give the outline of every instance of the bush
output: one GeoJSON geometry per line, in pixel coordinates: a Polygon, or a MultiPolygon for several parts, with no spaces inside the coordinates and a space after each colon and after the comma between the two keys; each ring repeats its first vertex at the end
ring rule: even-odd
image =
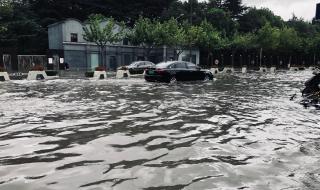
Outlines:
{"type": "Polygon", "coordinates": [[[44,71],[45,70],[43,66],[41,65],[36,65],[30,70],[33,71],[44,71]]]}
{"type": "Polygon", "coordinates": [[[57,76],[58,74],[58,72],[56,71],[45,71],[48,77],[49,76],[57,76]]]}
{"type": "Polygon", "coordinates": [[[95,71],[106,71],[105,67],[101,66],[97,67],[96,66],[95,71]]]}
{"type": "Polygon", "coordinates": [[[94,77],[94,72],[86,72],[85,75],[85,77],[90,78],[94,77]]]}
{"type": "Polygon", "coordinates": [[[129,69],[125,66],[123,66],[118,69],[120,70],[124,70],[125,71],[129,69]]]}

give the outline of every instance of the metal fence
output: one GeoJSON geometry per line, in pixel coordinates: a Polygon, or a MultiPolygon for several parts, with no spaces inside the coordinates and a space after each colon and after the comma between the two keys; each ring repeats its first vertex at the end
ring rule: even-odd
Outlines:
{"type": "Polygon", "coordinates": [[[41,65],[45,67],[47,64],[47,56],[43,55],[18,55],[18,71],[24,73],[25,73],[29,72],[32,68],[33,66],[37,65],[41,65]]]}

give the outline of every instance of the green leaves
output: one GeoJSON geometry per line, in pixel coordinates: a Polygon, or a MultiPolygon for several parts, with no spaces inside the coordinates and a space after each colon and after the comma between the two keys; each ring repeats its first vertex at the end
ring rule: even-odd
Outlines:
{"type": "Polygon", "coordinates": [[[285,28],[281,29],[279,39],[279,48],[282,52],[286,52],[291,53],[295,51],[300,50],[302,46],[302,41],[297,32],[294,28],[284,27],[285,28]]]}
{"type": "Polygon", "coordinates": [[[268,23],[260,29],[257,33],[257,45],[261,48],[263,48],[267,50],[275,50],[278,46],[279,45],[280,31],[278,28],[274,27],[271,26],[270,23],[268,23]]]}
{"type": "Polygon", "coordinates": [[[125,32],[125,28],[123,23],[117,24],[113,18],[106,18],[102,15],[96,14],[97,15],[92,15],[90,16],[87,24],[83,27],[84,31],[84,39],[88,41],[93,42],[100,46],[106,46],[108,43],[113,44],[117,42],[119,42],[124,38],[125,32]]]}

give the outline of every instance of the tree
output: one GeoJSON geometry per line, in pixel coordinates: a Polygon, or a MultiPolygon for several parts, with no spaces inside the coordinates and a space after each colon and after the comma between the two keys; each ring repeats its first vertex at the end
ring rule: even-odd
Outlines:
{"type": "Polygon", "coordinates": [[[271,26],[270,23],[268,23],[260,29],[257,34],[257,44],[260,49],[260,65],[261,67],[263,63],[262,62],[263,50],[273,50],[277,48],[279,44],[279,41],[280,33],[279,29],[271,26]]]}
{"type": "Polygon", "coordinates": [[[235,55],[237,51],[242,50],[246,51],[249,49],[255,48],[256,47],[255,36],[251,33],[242,34],[236,33],[231,39],[229,46],[230,49],[231,47],[232,57],[232,61],[231,59],[232,65],[234,65],[234,61],[235,55]]]}
{"type": "Polygon", "coordinates": [[[186,43],[189,48],[189,61],[192,62],[192,47],[198,46],[200,45],[203,38],[204,38],[205,32],[202,27],[194,25],[190,25],[190,23],[184,23],[184,28],[186,32],[186,43]]]}
{"type": "Polygon", "coordinates": [[[238,25],[236,21],[233,20],[230,14],[230,12],[226,12],[225,10],[219,8],[215,8],[209,7],[206,14],[206,20],[210,23],[218,30],[222,33],[222,35],[228,36],[232,36],[238,29],[238,25]]]}
{"type": "Polygon", "coordinates": [[[302,18],[297,18],[294,14],[291,19],[286,22],[286,25],[291,28],[292,28],[299,33],[297,34],[302,37],[306,37],[315,36],[318,31],[317,32],[318,27],[317,25],[313,25],[310,23],[309,22],[305,22],[302,18]]]}
{"type": "Polygon", "coordinates": [[[242,5],[242,0],[225,0],[223,4],[223,7],[225,10],[230,12],[233,18],[239,18],[246,9],[246,7],[242,5]]]}
{"type": "Polygon", "coordinates": [[[171,19],[163,23],[163,30],[167,35],[167,36],[165,43],[163,44],[174,49],[175,57],[175,59],[178,59],[179,55],[183,52],[182,48],[186,46],[186,33],[182,26],[180,25],[176,19],[172,18],[171,19]]]}
{"type": "Polygon", "coordinates": [[[289,59],[289,64],[291,64],[292,57],[291,54],[296,52],[300,50],[302,42],[294,28],[285,27],[280,30],[279,43],[279,50],[284,53],[289,54],[290,54],[289,59]]]}
{"type": "Polygon", "coordinates": [[[120,42],[124,37],[124,24],[122,23],[117,24],[113,18],[105,18],[104,16],[100,15],[91,15],[88,21],[88,25],[87,25],[83,27],[84,33],[84,39],[90,42],[92,42],[96,43],[99,48],[100,52],[101,61],[100,62],[101,66],[106,66],[104,56],[105,58],[105,50],[107,45],[109,44],[113,44],[117,42],[120,42]]]}
{"type": "Polygon", "coordinates": [[[282,27],[284,23],[280,16],[276,16],[271,10],[264,8],[260,9],[254,8],[249,8],[247,12],[241,16],[240,16],[238,21],[240,25],[239,30],[241,32],[247,33],[248,32],[256,32],[268,23],[272,26],[275,27],[281,28],[282,27]]]}
{"type": "Polygon", "coordinates": [[[207,53],[208,51],[207,61],[207,65],[211,65],[210,64],[209,62],[213,55],[213,51],[221,49],[224,47],[223,40],[220,33],[214,28],[212,24],[211,24],[205,20],[201,23],[200,27],[203,32],[199,32],[200,35],[198,37],[199,43],[202,48],[206,49],[207,53]]]}
{"type": "Polygon", "coordinates": [[[156,21],[141,17],[135,22],[133,29],[127,34],[127,37],[133,45],[141,45],[145,50],[145,55],[149,60],[150,53],[152,49],[152,48],[156,47],[157,43],[156,44],[155,37],[156,31],[157,31],[159,35],[159,26],[160,25],[156,26],[156,21]]]}

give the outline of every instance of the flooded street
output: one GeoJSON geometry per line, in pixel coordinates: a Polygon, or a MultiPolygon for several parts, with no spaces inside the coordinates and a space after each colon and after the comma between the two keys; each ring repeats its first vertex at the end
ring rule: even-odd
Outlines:
{"type": "Polygon", "coordinates": [[[214,82],[179,83],[174,85],[147,83],[142,79],[117,80],[112,78],[105,81],[75,80],[62,79],[42,82],[13,81],[0,84],[0,190],[62,190],[91,189],[98,190],[107,189],[128,190],[143,189],[147,190],[178,189],[243,189],[262,190],[287,189],[291,190],[306,189],[320,189],[320,118],[319,111],[312,108],[305,109],[297,103],[289,100],[290,96],[302,89],[304,81],[312,76],[311,71],[271,74],[238,74],[220,77],[214,82]]]}

